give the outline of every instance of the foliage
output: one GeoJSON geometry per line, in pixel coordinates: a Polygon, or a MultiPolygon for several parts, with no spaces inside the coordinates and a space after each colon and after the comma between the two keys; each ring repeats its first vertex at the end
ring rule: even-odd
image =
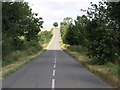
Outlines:
{"type": "Polygon", "coordinates": [[[28,3],[24,2],[3,2],[2,5],[2,26],[3,24],[2,28],[3,32],[2,39],[3,37],[2,43],[3,53],[2,51],[3,57],[3,58],[10,53],[17,50],[21,50],[28,47],[28,46],[32,46],[32,42],[36,42],[36,46],[38,43],[38,34],[40,31],[40,27],[42,27],[42,23],[43,23],[41,16],[40,18],[36,18],[37,14],[36,13],[32,13],[32,9],[30,9],[29,5],[28,7],[28,3]],[[24,37],[24,39],[21,39],[21,37],[24,37]],[[27,42],[27,46],[26,44],[27,42]],[[29,44],[31,45],[28,45],[29,44]]]}
{"type": "Polygon", "coordinates": [[[53,25],[54,27],[58,27],[58,23],[56,22],[54,22],[53,25]]]}
{"type": "Polygon", "coordinates": [[[87,15],[77,16],[77,19],[73,22],[75,22],[75,25],[66,23],[67,22],[62,22],[61,25],[61,35],[64,42],[65,43],[73,45],[81,45],[87,48],[89,57],[94,59],[95,62],[99,64],[104,64],[108,62],[116,63],[119,59],[120,60],[120,24],[120,13],[119,15],[120,7],[120,2],[116,3],[109,3],[101,1],[100,1],[98,5],[96,4],[92,4],[91,2],[91,8],[88,8],[87,13],[87,15]]]}
{"type": "Polygon", "coordinates": [[[39,35],[39,41],[41,44],[45,44],[49,42],[53,34],[52,35],[52,31],[42,31],[39,35]]]}
{"type": "MultiPolygon", "coordinates": [[[[63,40],[64,43],[67,43],[66,34],[68,31],[68,27],[69,29],[70,24],[72,24],[73,19],[71,17],[68,17],[64,18],[63,22],[60,23],[61,27],[60,28],[61,36],[63,40]]],[[[72,27],[71,26],[71,28],[72,28],[72,27]]]]}
{"type": "Polygon", "coordinates": [[[71,17],[67,17],[63,19],[63,23],[64,22],[67,24],[71,24],[73,20],[71,17]]]}

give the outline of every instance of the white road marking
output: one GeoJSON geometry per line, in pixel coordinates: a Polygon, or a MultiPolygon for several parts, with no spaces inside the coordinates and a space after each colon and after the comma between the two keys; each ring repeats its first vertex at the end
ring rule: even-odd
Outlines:
{"type": "Polygon", "coordinates": [[[56,59],[56,51],[55,53],[55,61],[56,59]]]}
{"type": "Polygon", "coordinates": [[[55,79],[52,79],[52,89],[56,88],[55,87],[55,79]]]}
{"type": "Polygon", "coordinates": [[[56,60],[54,62],[56,65],[56,60]]]}
{"type": "Polygon", "coordinates": [[[55,68],[53,71],[53,78],[55,75],[55,68]]]}
{"type": "MultiPolygon", "coordinates": [[[[55,55],[54,63],[54,67],[52,75],[54,75],[52,77],[54,78],[55,76],[56,69],[55,71],[56,65],[56,51],[54,51],[55,55]]],[[[52,90],[56,89],[55,88],[55,80],[56,79],[52,79],[52,90]]]]}
{"type": "Polygon", "coordinates": [[[54,65],[54,70],[56,67],[56,65],[54,65]]]}

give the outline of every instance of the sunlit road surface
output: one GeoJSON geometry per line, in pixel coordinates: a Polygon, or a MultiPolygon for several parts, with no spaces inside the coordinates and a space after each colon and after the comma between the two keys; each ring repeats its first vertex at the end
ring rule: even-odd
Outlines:
{"type": "Polygon", "coordinates": [[[56,29],[54,38],[48,50],[43,53],[43,54],[39,56],[34,60],[29,63],[11,75],[9,76],[4,80],[3,81],[3,88],[54,88],[52,89],[57,88],[106,88],[110,87],[103,81],[99,78],[93,74],[91,73],[85,68],[70,56],[63,51],[60,47],[59,42],[60,31],[56,29]]]}

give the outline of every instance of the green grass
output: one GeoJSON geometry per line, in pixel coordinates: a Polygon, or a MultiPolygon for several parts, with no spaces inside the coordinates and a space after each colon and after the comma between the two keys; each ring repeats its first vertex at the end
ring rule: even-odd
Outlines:
{"type": "Polygon", "coordinates": [[[46,50],[44,49],[38,49],[34,47],[31,47],[26,50],[19,51],[13,52],[9,55],[7,56],[6,57],[4,61],[2,63],[2,79],[3,79],[8,76],[12,73],[19,69],[20,68],[24,65],[26,64],[35,58],[39,55],[44,51],[46,50]]]}
{"type": "Polygon", "coordinates": [[[35,59],[33,58],[35,58],[41,54],[44,50],[43,48],[40,52],[39,50],[38,52],[31,55],[27,55],[27,54],[23,56],[20,58],[19,57],[17,61],[13,62],[10,64],[10,63],[7,65],[3,67],[2,75],[2,79],[6,78],[8,76],[13,73],[26,64],[33,60],[35,59]],[[8,68],[7,69],[7,67],[8,67],[8,68]]]}
{"type": "Polygon", "coordinates": [[[10,64],[17,62],[20,58],[24,57],[35,54],[36,53],[42,50],[42,48],[30,47],[28,49],[24,50],[18,50],[14,52],[12,52],[3,59],[2,63],[2,67],[4,67],[10,64]]]}

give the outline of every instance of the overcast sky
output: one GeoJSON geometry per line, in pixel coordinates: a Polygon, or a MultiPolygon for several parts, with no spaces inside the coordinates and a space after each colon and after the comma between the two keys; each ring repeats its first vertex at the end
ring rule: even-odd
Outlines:
{"type": "Polygon", "coordinates": [[[53,23],[55,22],[59,22],[63,21],[64,17],[72,17],[73,19],[77,19],[75,18],[79,15],[85,14],[79,10],[82,9],[88,9],[86,8],[90,7],[90,2],[97,3],[102,0],[25,0],[23,1],[29,2],[30,7],[31,7],[33,12],[36,13],[38,13],[38,16],[43,18],[44,22],[43,27],[46,28],[51,28],[53,27],[53,23]]]}

